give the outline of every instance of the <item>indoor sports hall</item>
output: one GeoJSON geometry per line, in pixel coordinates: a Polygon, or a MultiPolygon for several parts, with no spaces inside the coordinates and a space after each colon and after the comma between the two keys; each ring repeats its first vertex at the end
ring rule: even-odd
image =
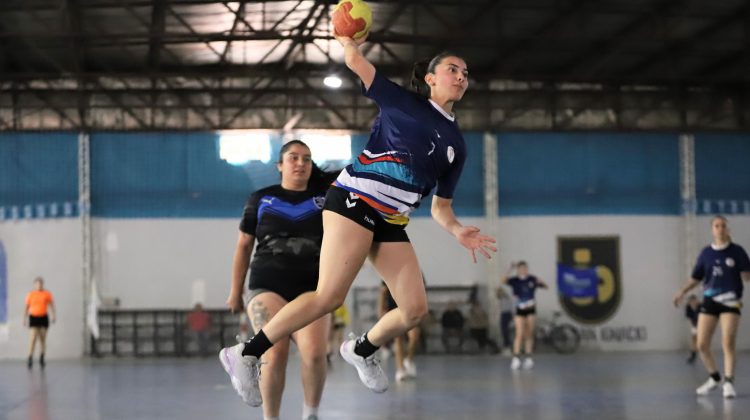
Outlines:
{"type": "Polygon", "coordinates": [[[127,420],[300,419],[316,420],[443,419],[563,420],[582,419],[743,419],[750,410],[750,328],[745,319],[743,288],[750,278],[750,42],[750,2],[742,0],[437,0],[429,1],[341,0],[0,0],[0,420],[127,420]],[[315,347],[293,333],[286,365],[275,358],[289,334],[277,340],[274,333],[325,306],[315,347]],[[252,408],[243,393],[250,358],[258,365],[263,405],[252,408]],[[348,353],[389,383],[385,392],[372,392],[347,357],[348,353]],[[285,293],[301,276],[304,254],[319,282],[288,298],[285,293]],[[313,194],[310,161],[333,177],[313,194]],[[309,218],[314,240],[290,232],[309,218]],[[360,249],[371,259],[352,269],[350,256],[360,249]],[[269,315],[266,297],[279,294],[282,304],[269,315]],[[336,290],[342,301],[296,300],[327,297],[323,290],[336,290]],[[322,386],[322,396],[312,404],[309,389],[322,386]],[[333,191],[343,192],[336,208],[333,191]],[[351,215],[365,210],[364,222],[351,215]]]}

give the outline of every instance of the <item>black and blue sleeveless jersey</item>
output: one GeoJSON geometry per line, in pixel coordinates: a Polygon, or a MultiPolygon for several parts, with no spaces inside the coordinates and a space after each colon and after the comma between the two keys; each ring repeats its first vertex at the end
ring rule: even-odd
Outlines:
{"type": "Polygon", "coordinates": [[[240,230],[255,237],[257,243],[251,264],[251,277],[264,276],[279,276],[279,270],[310,273],[317,280],[320,250],[323,232],[322,221],[322,210],[325,198],[325,191],[317,190],[295,191],[287,190],[278,185],[274,185],[256,191],[247,200],[240,225],[240,230]]]}

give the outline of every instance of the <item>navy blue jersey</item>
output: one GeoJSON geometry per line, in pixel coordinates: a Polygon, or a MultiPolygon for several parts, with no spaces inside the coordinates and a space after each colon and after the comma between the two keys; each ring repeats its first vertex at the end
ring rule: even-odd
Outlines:
{"type": "Polygon", "coordinates": [[[516,298],[516,307],[520,309],[526,309],[535,306],[535,291],[538,286],[538,282],[536,277],[530,275],[522,279],[518,277],[513,277],[508,280],[507,283],[513,290],[513,294],[516,298]]]}
{"type": "Polygon", "coordinates": [[[373,82],[364,95],[377,102],[380,112],[373,126],[366,148],[351,165],[347,166],[336,181],[336,185],[358,195],[378,212],[387,222],[400,225],[407,225],[409,213],[419,206],[421,199],[429,194],[437,184],[436,196],[448,199],[452,198],[466,158],[465,143],[454,117],[443,110],[435,103],[397,85],[376,72],[373,82]]]}
{"type": "Polygon", "coordinates": [[[255,236],[257,243],[250,268],[253,276],[264,274],[274,275],[280,270],[290,270],[312,272],[316,280],[323,232],[322,223],[322,210],[325,198],[325,191],[292,191],[284,189],[278,184],[258,190],[248,198],[240,225],[240,231],[255,236]]]}
{"type": "Polygon", "coordinates": [[[705,247],[700,254],[691,276],[692,278],[703,282],[704,296],[729,307],[741,307],[741,300],[743,288],[740,272],[750,272],[750,261],[746,252],[742,247],[733,243],[731,243],[724,248],[716,249],[713,245],[705,247]]]}

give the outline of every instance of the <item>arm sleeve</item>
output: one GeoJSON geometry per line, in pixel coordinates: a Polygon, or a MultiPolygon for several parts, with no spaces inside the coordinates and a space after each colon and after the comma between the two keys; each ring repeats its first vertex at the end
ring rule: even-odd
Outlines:
{"type": "Polygon", "coordinates": [[[243,232],[250,235],[256,236],[257,219],[258,207],[259,198],[257,194],[252,194],[248,199],[244,207],[242,219],[240,223],[239,229],[243,232]]]}
{"type": "Polygon", "coordinates": [[[411,94],[407,91],[398,85],[381,75],[377,70],[374,79],[368,90],[362,84],[362,89],[364,96],[371,99],[377,103],[381,110],[384,108],[395,107],[406,102],[403,98],[407,98],[411,99],[411,94]]]}
{"type": "Polygon", "coordinates": [[[691,278],[698,280],[703,280],[705,277],[705,268],[703,262],[703,252],[701,252],[693,269],[691,276],[691,278]]]}
{"type": "Polygon", "coordinates": [[[465,155],[465,151],[461,151],[457,153],[455,161],[451,166],[451,169],[438,179],[438,186],[435,195],[445,199],[452,199],[459,179],[463,169],[466,157],[465,155]]]}
{"type": "Polygon", "coordinates": [[[750,259],[747,254],[745,250],[741,247],[739,247],[740,261],[738,261],[738,270],[741,272],[750,272],[750,259]]]}

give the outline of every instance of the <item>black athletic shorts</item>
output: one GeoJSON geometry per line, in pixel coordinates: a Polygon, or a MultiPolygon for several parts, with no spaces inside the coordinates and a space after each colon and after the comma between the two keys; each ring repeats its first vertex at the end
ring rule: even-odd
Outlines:
{"type": "Polygon", "coordinates": [[[410,242],[410,241],[403,225],[396,225],[386,222],[377,211],[360,198],[357,194],[352,193],[342,188],[333,186],[327,191],[324,210],[332,211],[345,217],[373,232],[373,242],[410,242]]]}
{"type": "Polygon", "coordinates": [[[288,302],[290,302],[302,294],[308,292],[316,290],[318,279],[318,270],[300,270],[289,269],[285,270],[251,270],[248,283],[251,294],[250,299],[264,292],[272,292],[277,294],[288,302]]]}
{"type": "Polygon", "coordinates": [[[704,314],[718,317],[722,313],[735,313],[739,315],[741,314],[740,308],[726,306],[708,297],[704,297],[704,299],[700,307],[699,312],[704,314]]]}
{"type": "Polygon", "coordinates": [[[29,319],[29,326],[32,328],[48,328],[49,326],[49,319],[47,315],[41,316],[31,316],[30,314],[29,319]]]}
{"type": "Polygon", "coordinates": [[[516,311],[515,315],[518,316],[522,317],[526,317],[530,315],[535,315],[536,313],[535,306],[530,307],[522,309],[520,308],[516,308],[516,311]]]}

